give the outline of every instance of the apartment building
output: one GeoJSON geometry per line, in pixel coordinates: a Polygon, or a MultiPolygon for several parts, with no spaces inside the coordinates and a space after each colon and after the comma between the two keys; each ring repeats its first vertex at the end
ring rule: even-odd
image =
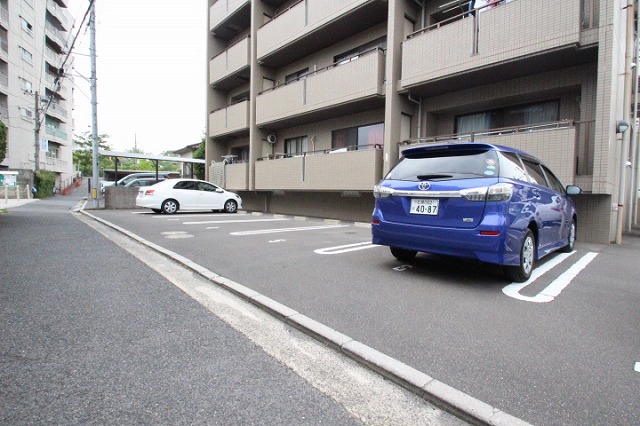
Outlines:
{"type": "Polygon", "coordinates": [[[31,182],[35,170],[48,170],[57,173],[56,186],[65,187],[72,175],[72,95],[70,77],[65,73],[72,68],[70,59],[63,65],[70,40],[70,30],[75,22],[68,10],[67,0],[0,0],[0,119],[7,127],[7,150],[5,159],[0,164],[0,169],[19,171],[22,182],[31,182]],[[41,126],[36,126],[36,118],[41,126]]]}
{"type": "Polygon", "coordinates": [[[207,108],[207,177],[242,195],[245,208],[252,210],[369,222],[373,204],[372,187],[395,165],[405,147],[448,141],[482,141],[519,148],[537,155],[549,164],[564,184],[580,184],[585,194],[576,197],[579,213],[578,237],[584,241],[608,243],[615,240],[619,199],[621,153],[630,132],[617,132],[616,123],[625,119],[625,87],[627,40],[627,1],[623,0],[314,0],[209,0],[207,108]]]}

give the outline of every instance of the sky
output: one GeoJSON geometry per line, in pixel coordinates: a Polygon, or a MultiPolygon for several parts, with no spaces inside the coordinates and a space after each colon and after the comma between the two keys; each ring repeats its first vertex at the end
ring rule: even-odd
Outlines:
{"type": "MultiPolygon", "coordinates": [[[[206,127],[206,68],[208,64],[206,56],[206,26],[207,2],[203,0],[189,0],[181,2],[138,0],[96,0],[96,45],[97,121],[98,134],[108,134],[107,142],[114,151],[129,151],[135,147],[149,154],[160,154],[166,151],[179,149],[200,142],[206,127]]],[[[76,86],[74,97],[74,134],[78,135],[91,130],[91,92],[88,80],[91,74],[89,51],[90,37],[87,18],[74,47],[75,56],[73,73],[76,86]]],[[[76,19],[76,25],[72,31],[74,36],[89,4],[89,0],[70,0],[68,10],[76,19]]]]}

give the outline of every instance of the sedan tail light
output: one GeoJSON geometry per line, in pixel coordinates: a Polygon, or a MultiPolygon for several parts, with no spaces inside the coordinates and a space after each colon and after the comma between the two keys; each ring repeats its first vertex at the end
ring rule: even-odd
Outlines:
{"type": "Polygon", "coordinates": [[[149,189],[144,191],[144,195],[150,196],[148,195],[153,195],[155,190],[151,189],[149,189]]]}

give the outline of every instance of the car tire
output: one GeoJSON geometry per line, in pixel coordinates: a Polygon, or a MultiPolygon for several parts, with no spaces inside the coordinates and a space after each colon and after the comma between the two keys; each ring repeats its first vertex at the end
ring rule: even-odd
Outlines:
{"type": "Polygon", "coordinates": [[[224,205],[224,211],[227,213],[236,213],[238,204],[233,200],[227,200],[224,205]]]}
{"type": "Polygon", "coordinates": [[[575,220],[572,219],[571,222],[569,230],[569,236],[568,234],[567,244],[560,249],[561,252],[568,253],[574,251],[575,247],[576,231],[576,225],[575,220]]]}
{"type": "Polygon", "coordinates": [[[505,272],[506,276],[514,282],[525,282],[530,278],[534,267],[536,244],[535,237],[530,229],[527,229],[523,238],[520,250],[519,263],[517,266],[507,266],[505,272]]]}
{"type": "Polygon", "coordinates": [[[162,209],[150,209],[155,213],[163,213],[162,209]]]}
{"type": "Polygon", "coordinates": [[[179,209],[179,205],[177,201],[172,199],[167,199],[169,200],[165,200],[162,204],[162,208],[161,209],[163,213],[168,214],[175,214],[179,209]]]}
{"type": "Polygon", "coordinates": [[[390,250],[393,256],[400,261],[409,262],[413,260],[417,254],[417,251],[413,250],[409,250],[396,247],[390,247],[390,250]]]}

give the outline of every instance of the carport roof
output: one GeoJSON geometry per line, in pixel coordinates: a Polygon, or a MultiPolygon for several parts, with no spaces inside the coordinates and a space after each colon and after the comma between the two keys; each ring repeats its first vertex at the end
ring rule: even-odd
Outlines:
{"type": "Polygon", "coordinates": [[[124,152],[111,151],[103,150],[99,150],[98,153],[103,156],[116,157],[132,158],[159,161],[163,161],[180,162],[187,163],[206,164],[206,160],[202,159],[185,158],[181,157],[159,156],[153,155],[124,152]]]}

